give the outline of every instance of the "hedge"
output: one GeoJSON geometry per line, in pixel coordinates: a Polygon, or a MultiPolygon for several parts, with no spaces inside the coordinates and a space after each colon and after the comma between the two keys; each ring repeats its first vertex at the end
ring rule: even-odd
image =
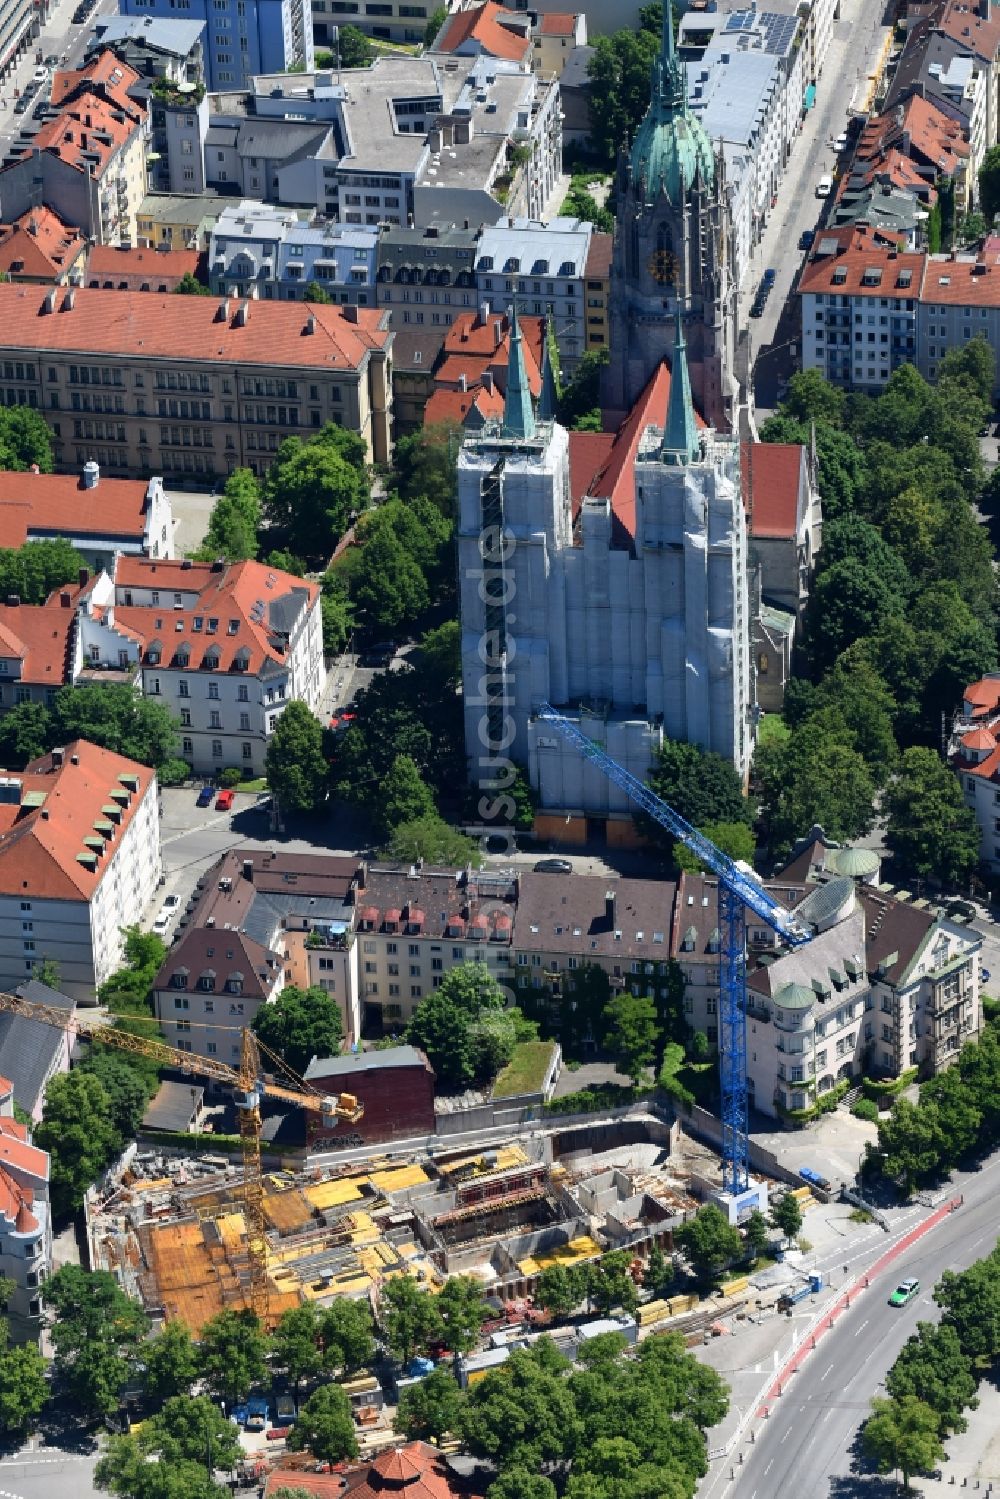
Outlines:
{"type": "Polygon", "coordinates": [[[894,1079],[874,1079],[865,1077],[860,1081],[865,1097],[876,1101],[881,1097],[893,1097],[900,1093],[912,1084],[918,1076],[918,1067],[909,1068],[894,1079]]]}

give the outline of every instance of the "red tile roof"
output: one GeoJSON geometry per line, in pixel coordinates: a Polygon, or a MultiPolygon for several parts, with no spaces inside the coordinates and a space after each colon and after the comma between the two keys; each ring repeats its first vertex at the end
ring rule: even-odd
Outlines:
{"type": "Polygon", "coordinates": [[[392,1493],[404,1499],[455,1499],[460,1490],[453,1482],[445,1459],[439,1451],[423,1442],[412,1442],[403,1448],[384,1452],[364,1469],[345,1474],[344,1499],[384,1499],[392,1493]]]}
{"type": "Polygon", "coordinates": [[[29,1143],[27,1126],[10,1117],[4,1116],[0,1118],[0,1165],[8,1169],[10,1173],[18,1172],[42,1181],[49,1180],[49,1158],[46,1152],[29,1143]]]}
{"type": "Polygon", "coordinates": [[[213,670],[257,673],[269,662],[284,664],[287,658],[284,625],[290,623],[296,598],[305,610],[313,608],[320,594],[320,586],[254,561],[226,564],[217,572],[210,564],[186,569],[183,563],[134,557],[119,559],[115,577],[116,599],[121,600],[126,589],[161,589],[171,592],[198,592],[197,600],[185,609],[167,609],[165,605],[115,604],[114,623],[142,643],[145,661],[150,664],[155,651],[164,667],[177,664],[178,653],[187,652],[192,670],[205,665],[212,654],[217,658],[213,670]],[[207,621],[217,619],[216,631],[210,634],[207,621]]]}
{"type": "Polygon", "coordinates": [[[132,248],[126,249],[111,245],[94,245],[90,251],[87,266],[87,278],[114,279],[122,277],[144,277],[159,281],[179,281],[187,274],[196,275],[201,257],[197,250],[165,250],[145,248],[132,248]]]}
{"type": "Polygon", "coordinates": [[[18,548],[31,536],[67,535],[74,536],[117,537],[137,543],[142,541],[145,531],[147,482],[101,477],[97,486],[85,489],[81,476],[0,470],[0,548],[18,548]]]}
{"type": "Polygon", "coordinates": [[[798,289],[800,294],[833,293],[845,296],[898,297],[919,300],[927,257],[919,253],[898,253],[873,244],[866,236],[819,231],[814,249],[802,271],[798,289]],[[836,241],[836,253],[822,253],[829,241],[836,241]]]}
{"type": "Polygon", "coordinates": [[[501,19],[511,13],[491,0],[486,0],[485,4],[453,13],[438,37],[435,46],[435,51],[453,53],[469,40],[476,42],[483,53],[497,58],[523,62],[532,47],[529,39],[510,30],[501,23],[501,19]]]}
{"type": "Polygon", "coordinates": [[[45,205],[27,211],[10,225],[0,226],[0,269],[14,279],[56,280],[68,273],[85,248],[86,242],[78,228],[66,225],[54,211],[45,205]]]}
{"type": "Polygon", "coordinates": [[[76,616],[74,609],[59,605],[57,593],[55,605],[0,605],[0,655],[21,661],[19,680],[24,684],[56,689],[68,683],[72,676],[72,652],[75,635],[76,616]]]}
{"type": "Polygon", "coordinates": [[[29,155],[35,150],[47,150],[68,164],[99,181],[109,163],[133,134],[141,129],[146,116],[146,110],[128,96],[128,89],[139,81],[140,75],[110,51],[99,54],[87,67],[77,72],[58,71],[53,78],[52,104],[63,107],[59,115],[43,125],[24,154],[29,155]]]}
{"type": "Polygon", "coordinates": [[[949,177],[963,167],[969,155],[970,148],[959,122],[943,113],[934,103],[914,94],[898,109],[869,119],[862,132],[856,154],[856,163],[874,163],[893,147],[933,168],[934,174],[949,177]]]}
{"type": "Polygon", "coordinates": [[[155,771],[82,739],[65,746],[63,764],[54,767],[51,754],[29,763],[24,771],[7,773],[21,783],[21,804],[0,803],[0,894],[19,895],[29,890],[33,899],[90,900],[97,888],[109,863],[106,856],[98,856],[95,868],[80,862],[77,855],[89,853],[83,839],[95,836],[94,821],[106,821],[101,811],[110,799],[121,804],[121,819],[112,832],[108,846],[114,851],[155,779],[155,771]],[[43,805],[26,807],[23,798],[33,792],[42,793],[43,805]],[[135,777],[139,790],[129,792],[120,777],[135,777]]]}
{"type": "MultiPolygon", "coordinates": [[[[499,417],[503,410],[503,396],[510,353],[510,321],[506,313],[491,310],[484,320],[480,312],[469,312],[459,315],[445,336],[439,361],[434,372],[435,388],[425,408],[424,426],[447,421],[464,421],[475,406],[481,417],[499,417]],[[488,392],[482,384],[487,373],[493,377],[493,392],[488,392]]],[[[543,317],[525,316],[519,319],[529,388],[536,400],[541,392],[545,333],[545,323],[543,317]]]]}
{"type": "Polygon", "coordinates": [[[741,467],[743,498],[751,519],[751,535],[760,538],[793,538],[798,534],[800,501],[804,479],[805,450],[801,445],[742,442],[741,447],[741,467]]]}
{"type": "Polygon", "coordinates": [[[372,348],[385,348],[391,337],[386,309],[349,309],[328,305],[249,301],[245,326],[238,322],[239,300],[229,301],[227,317],[217,321],[223,299],[77,288],[68,307],[66,293],[56,293],[55,312],[43,313],[44,289],[0,283],[0,342],[4,347],[113,355],[201,362],[358,370],[372,348]],[[314,332],[305,332],[311,319],[314,332]]]}
{"type": "Polygon", "coordinates": [[[963,695],[963,701],[981,709],[988,710],[1000,709],[1000,677],[989,678],[985,677],[965,688],[963,695]]]}
{"type": "Polygon", "coordinates": [[[978,728],[963,735],[960,741],[962,748],[969,751],[991,751],[997,748],[997,741],[993,734],[987,728],[978,728]]]}
{"type": "Polygon", "coordinates": [[[983,16],[969,0],[947,0],[943,12],[936,20],[936,29],[954,39],[965,50],[992,63],[996,61],[1000,50],[1000,16],[994,6],[986,5],[987,15],[983,16]]]}
{"type": "Polygon", "coordinates": [[[547,13],[540,18],[539,30],[541,35],[570,36],[574,34],[577,22],[577,16],[572,13],[547,13]]]}
{"type": "Polygon", "coordinates": [[[424,409],[424,424],[429,426],[441,423],[455,423],[464,424],[474,408],[482,420],[502,418],[505,399],[496,387],[489,391],[481,385],[475,385],[472,390],[448,389],[442,386],[433,391],[424,409]]]}
{"type": "Polygon", "coordinates": [[[925,304],[935,304],[983,307],[1000,307],[1000,264],[955,260],[928,257],[922,290],[921,301],[925,304]]]}

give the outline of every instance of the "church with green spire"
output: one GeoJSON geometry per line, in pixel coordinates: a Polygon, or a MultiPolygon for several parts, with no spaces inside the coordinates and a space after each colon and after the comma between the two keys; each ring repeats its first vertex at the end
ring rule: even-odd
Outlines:
{"type": "Polygon", "coordinates": [[[618,418],[629,411],[663,360],[670,364],[678,310],[683,320],[692,395],[699,413],[718,431],[732,430],[736,403],[734,373],[736,298],[727,192],[722,158],[689,105],[686,69],[675,49],[670,6],[665,6],[661,48],[651,68],[650,105],[629,149],[623,144],[618,165],[617,212],[609,308],[613,337],[601,404],[618,418]]]}

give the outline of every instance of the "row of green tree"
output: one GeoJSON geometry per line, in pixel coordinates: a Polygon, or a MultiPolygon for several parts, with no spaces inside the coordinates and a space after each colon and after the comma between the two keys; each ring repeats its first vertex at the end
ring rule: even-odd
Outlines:
{"type": "Polygon", "coordinates": [[[16,704],[0,720],[0,761],[9,768],[19,768],[53,748],[83,738],[140,763],[156,768],[161,783],[172,784],[184,779],[190,771],[186,763],[176,757],[177,723],[166,708],[152,699],[143,698],[131,686],[96,684],[83,687],[64,686],[55,692],[50,706],[35,701],[16,704]]]}
{"type": "Polygon", "coordinates": [[[885,1377],[887,1397],[875,1399],[862,1433],[863,1447],[881,1472],[901,1471],[905,1489],[911,1475],[932,1472],[944,1456],[943,1438],[966,1430],[965,1410],[976,1408],[979,1372],[994,1365],[1000,1354],[1000,1246],[962,1272],[945,1271],[932,1294],[942,1313],[940,1324],[920,1321],[885,1377]]]}
{"type": "Polygon", "coordinates": [[[868,1147],[870,1158],[877,1159],[883,1174],[899,1182],[907,1193],[923,1183],[941,1177],[966,1157],[993,1149],[1000,1140],[1000,1035],[994,1025],[987,1025],[978,1039],[966,1042],[953,1065],[921,1085],[917,1104],[902,1097],[894,1103],[891,1113],[878,1122],[878,1148],[868,1147]]]}
{"type": "Polygon", "coordinates": [[[806,614],[804,655],[809,674],[788,684],[783,724],[769,725],[754,765],[763,803],[763,823],[778,850],[818,821],[833,838],[852,839],[872,827],[880,794],[889,818],[887,841],[901,873],[950,881],[961,879],[977,864],[978,835],[957,783],[938,755],[942,724],[960,700],[964,686],[997,663],[997,586],[991,542],[972,507],[988,488],[977,441],[990,408],[996,359],[985,340],[978,338],[946,355],[936,384],[930,385],[909,365],[896,370],[880,396],[845,395],[812,371],[793,376],[785,403],[761,432],[765,441],[807,443],[814,431],[825,528],[806,614]]]}

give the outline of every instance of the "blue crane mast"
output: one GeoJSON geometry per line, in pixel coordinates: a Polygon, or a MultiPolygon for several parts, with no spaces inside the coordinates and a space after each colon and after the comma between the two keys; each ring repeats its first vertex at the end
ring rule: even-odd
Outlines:
{"type": "Polygon", "coordinates": [[[737,1198],[749,1189],[748,1150],[748,1103],[746,1061],[746,951],[745,912],[747,907],[792,947],[801,946],[814,935],[768,892],[749,868],[732,860],[570,721],[546,703],[541,706],[538,717],[549,723],[590,762],[650,816],[697,855],[702,864],[718,878],[719,925],[721,934],[720,995],[720,1066],[723,1190],[737,1198]]]}

